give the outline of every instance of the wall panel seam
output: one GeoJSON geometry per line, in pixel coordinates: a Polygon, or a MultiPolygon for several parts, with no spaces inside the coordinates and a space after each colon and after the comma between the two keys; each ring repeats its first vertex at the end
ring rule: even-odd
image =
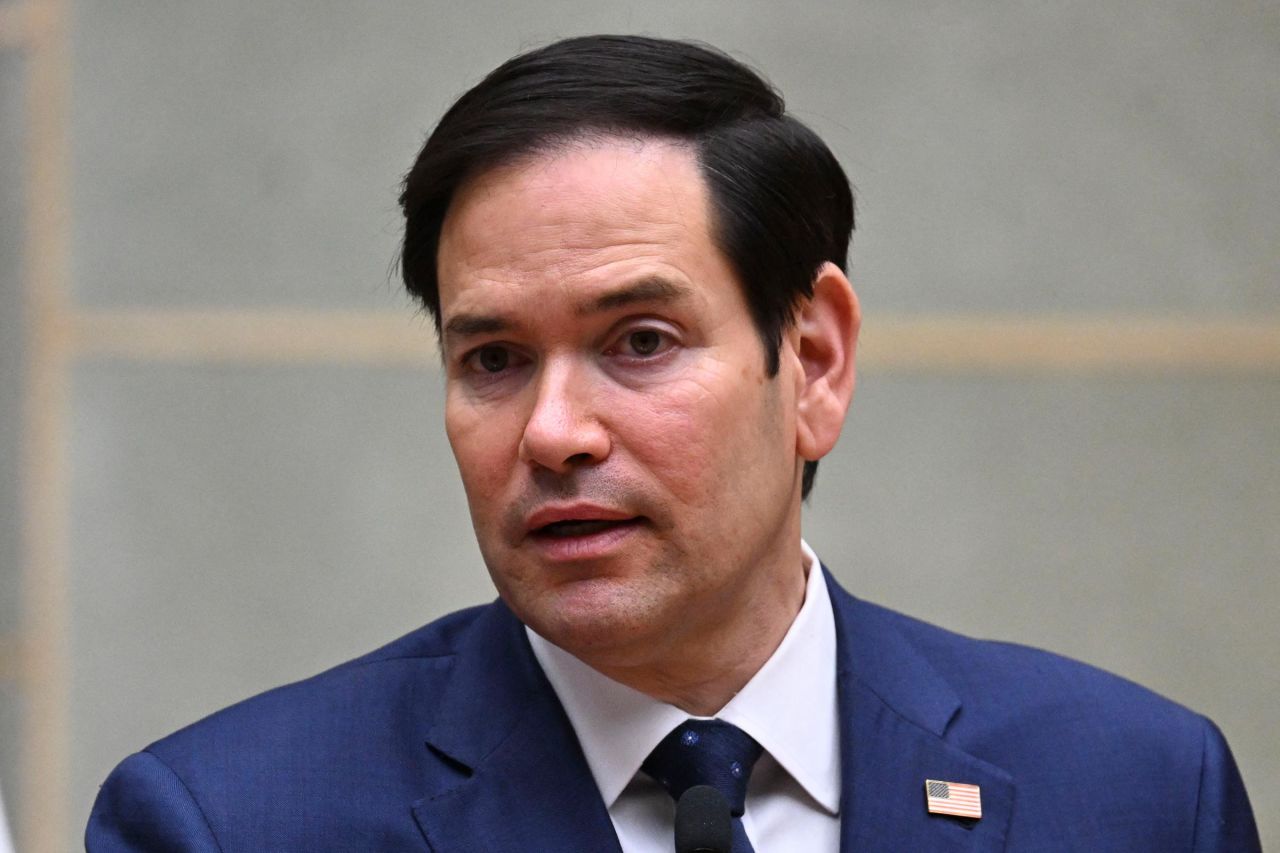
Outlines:
{"type": "MultiPolygon", "coordinates": [[[[1200,374],[1205,373],[1280,374],[1280,318],[1242,319],[1157,318],[1128,316],[878,315],[865,320],[858,356],[864,368],[886,372],[1044,375],[1106,373],[1200,374]]],[[[398,313],[288,310],[139,310],[125,311],[77,311],[68,320],[68,345],[79,360],[116,359],[145,362],[300,364],[353,363],[391,367],[437,365],[434,329],[424,316],[398,313]]]]}

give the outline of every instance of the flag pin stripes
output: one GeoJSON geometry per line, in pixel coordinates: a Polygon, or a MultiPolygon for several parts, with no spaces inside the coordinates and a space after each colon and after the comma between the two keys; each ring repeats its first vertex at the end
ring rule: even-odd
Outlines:
{"type": "Polygon", "coordinates": [[[934,780],[925,780],[925,789],[928,812],[932,814],[941,814],[974,819],[978,819],[982,817],[981,806],[980,787],[976,785],[934,780]]]}

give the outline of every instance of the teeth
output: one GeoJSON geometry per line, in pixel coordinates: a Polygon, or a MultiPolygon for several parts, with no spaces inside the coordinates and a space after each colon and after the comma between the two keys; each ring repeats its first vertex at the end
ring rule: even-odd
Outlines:
{"type": "Polygon", "coordinates": [[[549,524],[542,528],[540,532],[549,535],[562,537],[587,535],[601,531],[611,526],[618,524],[620,522],[605,520],[568,520],[549,524]]]}

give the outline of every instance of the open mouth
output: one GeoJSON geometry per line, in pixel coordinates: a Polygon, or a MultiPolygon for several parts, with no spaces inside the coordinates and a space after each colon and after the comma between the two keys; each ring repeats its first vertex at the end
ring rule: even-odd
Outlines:
{"type": "Polygon", "coordinates": [[[593,519],[568,519],[547,524],[532,531],[534,536],[553,538],[565,538],[589,536],[626,527],[638,525],[643,520],[639,517],[613,520],[593,519]]]}

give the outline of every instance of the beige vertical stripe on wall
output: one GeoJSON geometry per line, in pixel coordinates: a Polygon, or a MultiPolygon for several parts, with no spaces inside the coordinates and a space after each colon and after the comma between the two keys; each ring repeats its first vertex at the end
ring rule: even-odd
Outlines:
{"type": "Polygon", "coordinates": [[[23,607],[19,645],[24,702],[18,802],[19,848],[30,853],[58,853],[72,848],[68,802],[69,738],[67,459],[65,428],[67,421],[70,351],[65,330],[69,313],[67,279],[68,236],[67,197],[68,140],[66,130],[70,65],[65,0],[33,0],[12,14],[26,19],[25,113],[27,117],[24,281],[26,353],[23,465],[23,607]]]}
{"type": "Polygon", "coordinates": [[[0,49],[23,47],[28,39],[28,33],[30,16],[27,3],[10,3],[0,4],[0,49]]]}
{"type": "Polygon", "coordinates": [[[24,48],[35,43],[62,27],[62,13],[57,3],[33,1],[31,2],[0,2],[0,48],[24,48]]]}
{"type": "Polygon", "coordinates": [[[20,677],[22,664],[19,648],[20,646],[18,634],[0,634],[0,679],[15,679],[20,677]]]}

